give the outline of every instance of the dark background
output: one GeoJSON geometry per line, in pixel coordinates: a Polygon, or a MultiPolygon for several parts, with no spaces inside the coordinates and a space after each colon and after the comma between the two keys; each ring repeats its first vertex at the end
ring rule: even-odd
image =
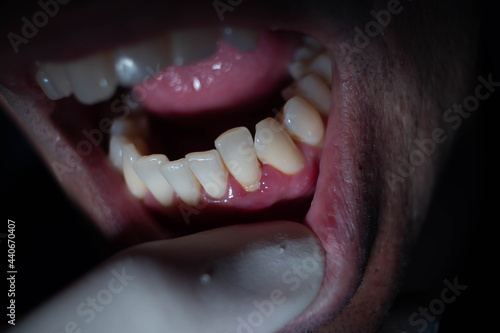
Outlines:
{"type": "MultiPolygon", "coordinates": [[[[439,183],[422,236],[409,265],[403,288],[404,292],[398,302],[407,297],[417,295],[423,298],[422,306],[428,306],[430,300],[439,297],[445,278],[452,282],[456,277],[460,283],[469,286],[453,303],[447,306],[442,316],[440,332],[482,332],[498,330],[496,310],[500,308],[496,297],[497,276],[492,269],[498,261],[495,249],[496,242],[491,239],[498,229],[499,218],[495,211],[487,208],[497,207],[498,189],[493,184],[497,172],[486,174],[486,159],[498,153],[498,148],[490,150],[486,146],[494,140],[487,125],[495,111],[500,110],[500,91],[481,104],[481,109],[465,121],[453,151],[439,183]]],[[[0,233],[7,233],[6,223],[8,218],[16,222],[16,267],[18,272],[16,283],[16,319],[43,300],[91,268],[111,253],[104,241],[80,212],[66,197],[39,158],[4,112],[0,112],[0,133],[3,151],[0,166],[1,181],[0,196],[3,220],[0,233]]],[[[484,9],[481,57],[477,74],[486,77],[492,72],[494,81],[500,81],[498,41],[500,43],[497,13],[493,5],[484,9]]],[[[0,249],[2,254],[2,273],[6,263],[6,242],[1,239],[0,249]]],[[[2,310],[2,324],[7,320],[2,310]]],[[[6,293],[7,288],[2,288],[0,294],[6,293]]]]}

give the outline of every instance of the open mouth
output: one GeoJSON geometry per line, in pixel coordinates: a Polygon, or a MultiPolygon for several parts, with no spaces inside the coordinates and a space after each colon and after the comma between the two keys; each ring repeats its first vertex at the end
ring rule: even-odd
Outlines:
{"type": "Polygon", "coordinates": [[[283,233],[293,225],[302,224],[322,247],[321,273],[313,295],[300,309],[292,322],[279,323],[278,329],[287,324],[290,329],[316,328],[341,310],[357,287],[365,255],[367,234],[356,209],[356,177],[346,180],[345,175],[357,174],[351,167],[358,164],[349,158],[358,151],[353,140],[345,137],[340,129],[343,122],[340,107],[347,97],[341,92],[339,74],[331,40],[326,42],[323,36],[297,30],[237,25],[175,29],[108,48],[99,47],[82,55],[46,56],[31,63],[25,73],[15,79],[7,75],[9,83],[2,92],[6,97],[12,91],[25,98],[28,107],[37,115],[39,130],[45,133],[45,142],[37,143],[56,177],[110,240],[121,247],[153,240],[181,237],[213,229],[231,227],[228,238],[253,225],[271,233],[277,225],[283,226],[283,233]]]}
{"type": "MultiPolygon", "coordinates": [[[[154,214],[159,225],[180,235],[220,226],[272,218],[289,219],[302,222],[310,205],[317,178],[331,96],[331,63],[325,51],[317,41],[296,35],[228,28],[219,31],[211,29],[175,32],[149,42],[110,51],[69,62],[40,64],[36,71],[37,82],[49,98],[70,103],[90,105],[90,110],[79,112],[69,122],[90,125],[76,134],[73,144],[79,156],[99,155],[100,160],[106,153],[110,163],[123,178],[120,188],[126,187],[132,196],[154,214]],[[131,89],[117,88],[120,84],[131,89]],[[174,64],[166,64],[171,57],[174,64]]],[[[68,104],[51,112],[51,118],[65,136],[72,136],[66,125],[68,104]]],[[[54,165],[57,172],[64,173],[63,165],[54,165]]]]}

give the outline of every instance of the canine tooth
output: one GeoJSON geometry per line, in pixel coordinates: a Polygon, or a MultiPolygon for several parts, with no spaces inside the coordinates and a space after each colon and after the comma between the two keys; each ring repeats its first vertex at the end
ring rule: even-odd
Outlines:
{"type": "Polygon", "coordinates": [[[298,173],[305,165],[304,157],[293,141],[278,122],[274,119],[269,117],[256,124],[255,144],[254,143],[258,158],[262,163],[270,165],[284,173],[289,175],[298,173]]]}
{"type": "Polygon", "coordinates": [[[175,32],[170,35],[171,40],[172,58],[174,65],[180,66],[206,58],[214,54],[216,50],[217,32],[216,30],[202,29],[198,29],[194,30],[188,30],[175,32]]]}
{"type": "Polygon", "coordinates": [[[295,85],[287,88],[282,92],[283,97],[288,100],[297,94],[302,97],[315,107],[319,111],[323,114],[328,115],[330,111],[330,105],[331,93],[329,88],[317,74],[311,73],[298,80],[295,85]]]}
{"type": "Polygon", "coordinates": [[[186,156],[191,170],[208,194],[212,197],[217,199],[223,197],[226,191],[228,178],[228,171],[224,165],[217,150],[213,149],[205,152],[196,152],[187,154],[186,156]]]}
{"type": "Polygon", "coordinates": [[[69,80],[64,69],[64,65],[54,64],[44,64],[39,67],[36,74],[36,80],[39,85],[42,89],[47,97],[52,100],[57,100],[66,97],[70,96],[72,92],[69,80]]]}
{"type": "Polygon", "coordinates": [[[311,70],[315,72],[331,87],[332,85],[332,66],[330,58],[324,53],[320,53],[319,55],[314,58],[310,65],[311,70]]]}
{"type": "Polygon", "coordinates": [[[143,181],[138,176],[133,168],[133,164],[141,157],[141,155],[137,147],[132,143],[127,144],[123,145],[123,171],[126,184],[131,193],[136,197],[140,199],[144,198],[147,192],[147,188],[143,181]]]}
{"type": "Polygon", "coordinates": [[[102,54],[92,56],[68,63],[65,66],[66,72],[74,94],[79,101],[84,104],[92,104],[104,101],[110,98],[114,93],[117,87],[117,83],[113,67],[113,63],[111,57],[102,54]]]}
{"type": "Polygon", "coordinates": [[[125,47],[118,50],[113,54],[114,58],[114,66],[117,79],[121,86],[130,87],[152,77],[158,69],[165,69],[170,63],[169,55],[170,51],[164,40],[158,39],[154,41],[140,44],[129,47],[125,47]]]}
{"type": "Polygon", "coordinates": [[[298,96],[295,96],[286,102],[283,109],[283,123],[288,133],[293,137],[300,141],[313,145],[317,145],[321,143],[324,133],[324,126],[320,115],[316,109],[304,99],[298,96]]]}
{"type": "Polygon", "coordinates": [[[137,147],[139,151],[143,152],[147,152],[147,147],[145,143],[141,138],[137,137],[132,138],[122,135],[111,135],[109,146],[109,151],[108,155],[111,162],[114,167],[121,172],[123,172],[123,146],[132,143],[137,147]]]}
{"type": "Polygon", "coordinates": [[[182,201],[189,205],[195,206],[199,202],[201,194],[200,189],[200,184],[189,168],[188,162],[184,157],[178,160],[165,163],[160,167],[160,171],[169,184],[173,187],[174,191],[178,194],[182,201]]]}
{"type": "Polygon", "coordinates": [[[153,154],[155,155],[143,156],[137,159],[133,165],[134,170],[138,176],[144,183],[156,199],[165,206],[167,206],[171,204],[173,200],[174,189],[172,187],[163,176],[160,171],[160,167],[168,162],[168,158],[164,155],[160,154],[153,154]]]}
{"type": "Polygon", "coordinates": [[[233,46],[239,50],[243,52],[250,52],[255,50],[259,42],[260,34],[254,30],[235,28],[227,27],[222,30],[222,37],[225,42],[233,46]]]}
{"type": "Polygon", "coordinates": [[[260,181],[261,169],[253,143],[252,137],[250,131],[245,127],[238,127],[229,130],[221,134],[215,141],[216,148],[229,171],[242,186],[249,192],[258,190],[260,186],[260,181]]]}

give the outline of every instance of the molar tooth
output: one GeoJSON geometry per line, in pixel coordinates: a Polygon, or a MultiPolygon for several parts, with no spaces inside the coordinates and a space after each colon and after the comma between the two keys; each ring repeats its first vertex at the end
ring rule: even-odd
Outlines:
{"type": "Polygon", "coordinates": [[[172,58],[174,65],[180,66],[206,58],[214,54],[216,50],[217,32],[216,30],[204,29],[196,29],[194,30],[187,30],[171,33],[170,39],[171,37],[172,58]]]}
{"type": "Polygon", "coordinates": [[[144,198],[147,192],[147,188],[143,181],[138,176],[133,168],[133,164],[142,156],[134,143],[129,143],[124,145],[123,146],[123,151],[122,155],[123,159],[123,171],[126,184],[131,193],[136,197],[140,199],[144,198]]]}
{"type": "Polygon", "coordinates": [[[259,32],[247,29],[236,28],[226,27],[221,32],[223,40],[227,43],[233,46],[239,50],[243,52],[250,52],[255,50],[258,45],[260,37],[259,32]]]}
{"type": "Polygon", "coordinates": [[[42,89],[48,98],[52,100],[57,100],[66,97],[70,96],[72,92],[69,80],[67,76],[63,65],[50,63],[48,64],[44,64],[39,67],[36,73],[36,80],[39,85],[42,89]]]}
{"type": "Polygon", "coordinates": [[[288,133],[293,137],[300,141],[313,145],[319,145],[322,141],[324,134],[324,126],[320,115],[316,109],[304,99],[298,96],[295,96],[286,102],[283,109],[283,123],[288,133]]]}
{"type": "Polygon", "coordinates": [[[163,176],[160,171],[160,167],[168,162],[168,158],[164,155],[160,154],[153,154],[155,155],[143,156],[137,159],[133,165],[134,170],[138,176],[144,183],[153,195],[162,205],[167,206],[172,204],[174,191],[172,187],[163,176]]]}
{"type": "Polygon", "coordinates": [[[311,104],[319,111],[323,114],[328,115],[330,111],[330,105],[331,93],[330,89],[318,75],[314,73],[311,73],[298,80],[295,85],[287,88],[282,92],[283,97],[288,100],[295,95],[301,96],[311,104]]]}
{"type": "Polygon", "coordinates": [[[228,171],[224,165],[217,150],[213,149],[208,151],[190,153],[186,155],[186,159],[188,160],[190,169],[199,181],[205,190],[211,197],[219,199],[226,193],[228,178],[228,171]]]}
{"type": "Polygon", "coordinates": [[[315,57],[313,61],[311,62],[310,67],[312,71],[317,73],[331,88],[332,84],[332,66],[331,61],[327,54],[325,53],[320,53],[319,55],[315,57]]]}
{"type": "Polygon", "coordinates": [[[172,187],[184,203],[193,206],[197,205],[201,197],[200,184],[189,168],[188,162],[184,157],[178,160],[165,163],[160,167],[160,171],[163,176],[172,187]]]}
{"type": "Polygon", "coordinates": [[[79,101],[84,104],[93,104],[107,100],[113,95],[117,87],[117,83],[113,67],[113,63],[110,56],[103,54],[92,56],[68,63],[65,66],[66,72],[74,94],[79,101]]]}
{"type": "Polygon", "coordinates": [[[157,70],[161,70],[167,67],[170,63],[170,50],[165,41],[161,39],[157,39],[157,40],[119,49],[113,53],[115,73],[118,81],[121,86],[130,87],[141,82],[155,74],[157,70]]]}
{"type": "Polygon", "coordinates": [[[250,131],[244,127],[238,127],[229,130],[220,135],[215,141],[216,148],[229,171],[242,186],[249,192],[258,190],[260,186],[260,181],[261,169],[253,143],[252,137],[250,131]]]}
{"type": "Polygon", "coordinates": [[[264,164],[268,164],[286,174],[292,175],[297,173],[305,167],[305,160],[302,154],[288,134],[283,129],[281,125],[274,119],[269,117],[256,124],[255,147],[259,160],[264,164]]]}

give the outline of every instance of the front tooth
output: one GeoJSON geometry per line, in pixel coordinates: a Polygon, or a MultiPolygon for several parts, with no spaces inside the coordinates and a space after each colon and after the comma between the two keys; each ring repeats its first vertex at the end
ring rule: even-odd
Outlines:
{"type": "Polygon", "coordinates": [[[132,143],[128,143],[123,146],[123,170],[125,181],[130,192],[136,197],[140,199],[144,198],[147,192],[147,188],[143,181],[138,176],[133,168],[133,164],[141,157],[141,155],[137,147],[132,143]]]}
{"type": "Polygon", "coordinates": [[[190,168],[205,190],[211,197],[219,199],[226,193],[228,178],[228,171],[225,167],[217,150],[213,149],[208,151],[191,153],[186,155],[186,159],[188,160],[190,168]]]}
{"type": "Polygon", "coordinates": [[[256,124],[255,145],[255,149],[259,159],[262,163],[270,165],[282,172],[290,175],[295,174],[304,168],[305,164],[304,156],[302,154],[288,134],[284,131],[281,125],[274,119],[269,117],[256,124]]]}
{"type": "Polygon", "coordinates": [[[235,28],[227,27],[222,30],[222,37],[225,42],[233,46],[243,52],[250,52],[255,50],[259,42],[260,35],[259,32],[253,31],[254,30],[235,28]]]}
{"type": "Polygon", "coordinates": [[[73,62],[67,63],[65,67],[68,78],[75,96],[82,104],[92,104],[104,101],[110,98],[114,93],[117,87],[117,83],[114,71],[113,64],[111,57],[107,55],[96,55],[73,62]]]}
{"type": "Polygon", "coordinates": [[[155,155],[143,156],[137,159],[133,165],[134,170],[138,176],[144,183],[153,195],[162,205],[167,206],[171,204],[173,200],[174,189],[172,187],[163,176],[160,171],[160,167],[168,162],[167,156],[160,154],[153,154],[155,155]]]}
{"type": "Polygon", "coordinates": [[[217,34],[216,30],[204,29],[198,29],[196,30],[192,30],[180,31],[171,33],[170,39],[171,37],[172,58],[174,65],[180,66],[206,58],[214,54],[216,50],[217,34]]]}
{"type": "Polygon", "coordinates": [[[44,64],[39,67],[36,74],[36,80],[39,85],[42,89],[48,98],[52,100],[57,100],[66,97],[70,96],[72,92],[69,80],[67,76],[63,65],[55,64],[44,64]]]}
{"type": "Polygon", "coordinates": [[[315,57],[315,58],[310,65],[311,70],[317,73],[331,88],[332,84],[332,66],[330,58],[328,57],[326,53],[322,53],[315,57]]]}
{"type": "Polygon", "coordinates": [[[220,135],[215,141],[216,148],[230,172],[240,184],[244,187],[246,191],[250,192],[258,190],[260,186],[260,181],[261,170],[255,149],[254,149],[252,137],[250,131],[244,127],[238,127],[229,130],[220,135]]]}
{"type": "Polygon", "coordinates": [[[283,109],[283,123],[288,133],[293,137],[300,141],[313,145],[319,145],[323,139],[324,133],[324,126],[320,115],[314,107],[301,97],[295,96],[286,102],[283,109]]]}
{"type": "Polygon", "coordinates": [[[116,76],[121,86],[130,87],[141,82],[157,73],[157,71],[166,68],[170,63],[169,55],[170,51],[168,45],[164,39],[158,39],[154,41],[120,49],[114,52],[114,65],[116,76]]]}
{"type": "Polygon", "coordinates": [[[311,104],[319,111],[323,114],[328,115],[330,111],[330,105],[331,93],[329,88],[317,74],[311,73],[298,80],[295,85],[284,90],[282,94],[285,99],[289,99],[296,95],[301,96],[311,104]]]}
{"type": "Polygon", "coordinates": [[[178,160],[165,163],[160,167],[160,171],[163,176],[172,187],[184,203],[193,206],[197,205],[201,197],[200,184],[190,169],[188,161],[184,158],[178,160]]]}

